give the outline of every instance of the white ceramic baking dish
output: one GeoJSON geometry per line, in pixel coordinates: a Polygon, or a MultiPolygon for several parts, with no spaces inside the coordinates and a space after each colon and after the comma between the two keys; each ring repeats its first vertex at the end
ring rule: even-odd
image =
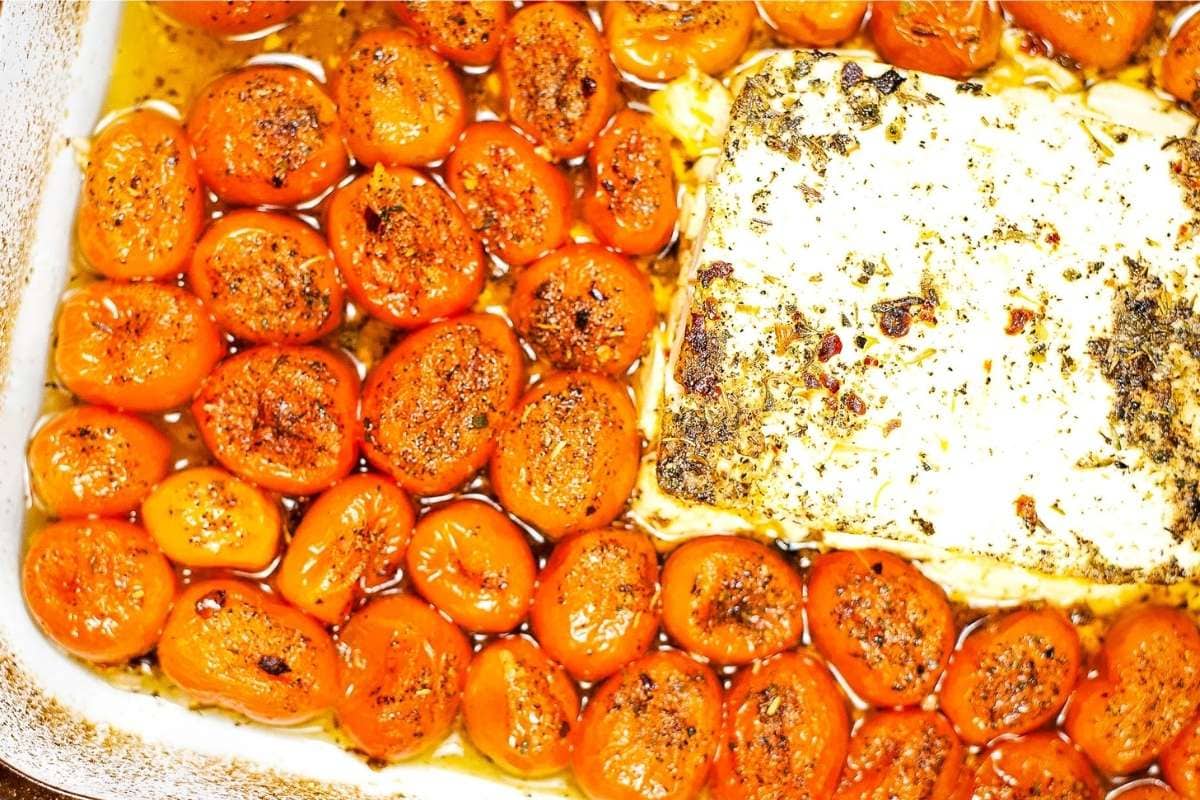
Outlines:
{"type": "MultiPolygon", "coordinates": [[[[95,800],[236,800],[380,797],[457,798],[562,797],[561,784],[516,785],[424,763],[375,769],[326,738],[236,722],[228,716],[195,712],[169,700],[119,689],[58,651],[33,625],[25,609],[19,585],[19,563],[26,492],[25,444],[40,407],[55,304],[67,277],[71,235],[80,177],[70,138],[87,135],[94,127],[108,80],[121,10],[120,2],[75,3],[68,0],[11,0],[0,7],[0,222],[0,473],[4,476],[0,496],[0,642],[0,760],[40,783],[95,800]]],[[[452,754],[457,744],[452,739],[441,750],[452,754]]]]}

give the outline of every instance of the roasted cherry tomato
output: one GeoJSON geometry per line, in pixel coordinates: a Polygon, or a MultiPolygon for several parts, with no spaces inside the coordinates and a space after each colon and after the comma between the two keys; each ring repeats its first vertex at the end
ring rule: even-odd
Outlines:
{"type": "Polygon", "coordinates": [[[832,47],[847,39],[859,30],[869,4],[862,0],[760,0],[759,7],[763,15],[785,41],[797,45],[815,47],[832,47]]]}
{"type": "Polygon", "coordinates": [[[152,425],[135,416],[93,406],[77,406],[57,414],[36,431],[30,443],[28,457],[33,491],[50,513],[60,517],[103,516],[124,514],[136,509],[155,484],[168,474],[170,467],[171,446],[168,438],[152,425]]]}
{"type": "Polygon", "coordinates": [[[567,238],[571,221],[572,195],[566,176],[557,168],[539,155],[532,144],[505,123],[485,120],[468,127],[445,166],[447,183],[470,223],[492,253],[511,265],[523,265],[562,244],[567,238]]]}
{"type": "Polygon", "coordinates": [[[205,200],[191,147],[180,124],[152,110],[138,110],[119,117],[96,135],[89,149],[77,222],[80,250],[89,263],[101,274],[117,279],[170,277],[181,271],[203,224],[205,200]]]}
{"type": "Polygon", "coordinates": [[[815,558],[808,579],[808,620],[813,643],[828,658],[858,695],[871,703],[883,706],[911,705],[920,702],[933,689],[953,650],[955,633],[951,609],[942,590],[905,561],[893,555],[873,550],[831,552],[815,558]]]}
{"type": "Polygon", "coordinates": [[[627,109],[618,113],[596,142],[588,156],[590,172],[589,188],[583,199],[583,215],[603,242],[625,253],[639,255],[656,253],[669,242],[674,232],[677,216],[676,194],[669,140],[650,115],[627,109]]]}
{"type": "Polygon", "coordinates": [[[960,779],[964,758],[964,748],[950,723],[938,712],[913,709],[879,712],[868,717],[851,738],[847,758],[840,785],[833,797],[837,800],[951,800],[960,779]]]}
{"type": "Polygon", "coordinates": [[[1189,799],[1200,798],[1200,718],[1195,718],[1188,723],[1179,734],[1162,752],[1158,762],[1164,779],[1182,796],[1189,799]]]}
{"type": "Polygon", "coordinates": [[[309,507],[292,537],[277,574],[279,592],[293,604],[325,623],[339,623],[350,610],[352,604],[362,593],[392,581],[400,568],[412,533],[415,513],[406,493],[388,478],[373,473],[360,473],[348,476],[321,494],[309,507]]]}
{"type": "Polygon", "coordinates": [[[606,681],[590,699],[576,731],[572,761],[575,780],[588,796],[596,800],[646,798],[681,800],[695,796],[706,781],[718,735],[721,718],[721,690],[711,670],[677,651],[663,650],[649,654],[629,664],[606,681]]]}
{"type": "Polygon", "coordinates": [[[358,417],[358,377],[348,358],[315,346],[265,346],[242,351],[221,363],[204,382],[191,407],[205,443],[219,462],[232,472],[267,489],[294,494],[314,494],[347,474],[357,461],[358,417]]]}
{"type": "Polygon", "coordinates": [[[240,209],[226,214],[211,225],[196,245],[188,274],[189,285],[212,312],[218,324],[238,338],[254,343],[298,344],[313,341],[333,331],[342,322],[343,292],[334,258],[321,234],[305,223],[285,215],[240,209]]]}
{"type": "Polygon", "coordinates": [[[224,352],[224,341],[206,309],[195,296],[177,286],[151,283],[122,284],[100,280],[68,294],[60,305],[54,356],[57,375],[68,389],[88,402],[135,411],[160,411],[177,407],[188,401],[224,352]]]}
{"type": "Polygon", "coordinates": [[[290,20],[306,8],[309,3],[296,0],[155,0],[155,4],[174,19],[189,26],[222,35],[241,35],[254,33],[290,20]]]}
{"type": "Polygon", "coordinates": [[[343,177],[349,167],[335,105],[313,78],[300,69],[280,66],[252,66],[226,74],[209,84],[193,103],[186,126],[195,148],[196,162],[203,181],[224,201],[247,205],[291,205],[316,197],[343,177]]]}
{"type": "Polygon", "coordinates": [[[415,31],[435,50],[452,61],[469,66],[483,66],[491,63],[497,56],[508,16],[507,3],[490,0],[406,0],[392,3],[392,7],[401,19],[415,31]]]}
{"type": "Polygon", "coordinates": [[[792,797],[828,798],[833,793],[847,751],[848,727],[847,700],[824,664],[807,652],[788,652],[749,666],[737,673],[725,697],[722,729],[712,779],[712,793],[715,800],[750,800],[792,797]]]}
{"type": "Polygon", "coordinates": [[[873,40],[882,58],[896,66],[929,72],[953,78],[965,78],[991,64],[998,56],[1003,23],[995,4],[989,0],[900,0],[900,2],[885,2],[874,5],[868,25],[873,40]]]}
{"type": "Polygon", "coordinates": [[[1200,634],[1191,618],[1178,610],[1156,606],[1140,606],[1124,613],[1106,633],[1100,658],[1099,674],[1080,683],[1068,707],[1065,719],[1066,731],[1101,771],[1111,775],[1123,775],[1139,770],[1152,762],[1190,722],[1200,708],[1200,634]]]}
{"type": "Polygon", "coordinates": [[[1169,787],[1157,781],[1141,781],[1122,787],[1116,792],[1109,795],[1110,800],[1155,800],[1178,800],[1181,796],[1169,787]]]}
{"type": "Polygon", "coordinates": [[[686,0],[678,3],[638,2],[610,2],[603,5],[604,32],[614,61],[619,68],[644,80],[665,81],[681,76],[691,65],[708,74],[720,73],[735,64],[747,47],[757,14],[754,4],[749,2],[693,2],[686,0]]]}
{"type": "Polygon", "coordinates": [[[501,421],[517,402],[524,382],[523,354],[513,332],[501,317],[485,314],[471,314],[430,326],[409,336],[370,372],[363,390],[364,451],[368,459],[410,491],[422,495],[442,494],[461,486],[489,459],[501,421]]]}
{"type": "Polygon", "coordinates": [[[33,536],[22,566],[22,590],[32,617],[50,639],[80,658],[99,663],[118,663],[148,652],[159,638],[176,592],[175,576],[170,566],[146,531],[128,522],[108,519],[60,521],[44,528],[33,536]]]}
{"type": "Polygon", "coordinates": [[[191,567],[225,567],[253,572],[266,568],[275,559],[282,530],[281,518],[277,504],[256,487],[219,468],[211,467],[196,467],[173,473],[157,486],[144,501],[141,510],[143,523],[163,551],[174,562],[191,567]]]}
{"type": "Polygon", "coordinates": [[[1137,0],[1089,0],[1085,2],[1062,0],[1047,2],[1032,0],[1013,2],[1004,2],[1004,7],[1017,24],[1048,40],[1055,48],[1085,66],[1109,69],[1125,64],[1147,38],[1154,20],[1154,3],[1137,0]]]}
{"type": "Polygon", "coordinates": [[[349,149],[358,161],[369,166],[378,163],[390,166],[421,165],[445,158],[467,121],[466,101],[453,68],[406,30],[372,30],[358,38],[341,64],[333,84],[333,92],[349,149]]]}
{"type": "Polygon", "coordinates": [[[803,633],[803,584],[799,575],[776,550],[748,539],[726,536],[708,536],[690,540],[671,553],[663,569],[663,624],[665,629],[683,648],[722,664],[744,664],[795,646],[803,633]]]}
{"type": "Polygon", "coordinates": [[[659,572],[654,545],[644,534],[616,529],[586,532],[565,539],[556,545],[539,578],[530,614],[531,630],[546,652],[580,680],[602,679],[644,653],[654,640],[659,620],[659,572]]]}
{"type": "Polygon", "coordinates": [[[509,23],[499,57],[499,69],[509,116],[514,123],[548,148],[556,158],[570,158],[584,154],[611,114],[616,95],[616,76],[602,38],[584,12],[566,3],[539,3],[524,6],[509,23]]]}
{"type": "Polygon", "coordinates": [[[524,777],[540,777],[552,774],[566,767],[570,758],[570,738],[579,714],[580,702],[575,686],[562,667],[552,661],[528,638],[512,637],[493,641],[476,655],[469,666],[463,698],[463,711],[467,733],[473,744],[490,759],[509,772],[524,777]]]}
{"type": "Polygon", "coordinates": [[[536,352],[559,369],[584,369],[616,375],[622,375],[642,353],[646,339],[656,322],[653,293],[648,276],[629,260],[596,244],[570,244],[540,259],[519,273],[509,304],[509,313],[517,330],[536,352]]]}
{"type": "Polygon", "coordinates": [[[283,724],[301,723],[330,708],[338,697],[337,656],[333,642],[317,621],[246,582],[219,578],[192,584],[181,594],[167,622],[156,653],[163,672],[196,701],[233,710],[260,722],[283,724]]]}
{"type": "Polygon", "coordinates": [[[431,180],[408,168],[376,169],[335,192],[327,211],[328,237],[351,296],[370,313],[391,324],[407,328],[420,327],[433,320],[465,311],[480,293],[484,278],[483,247],[452,199],[431,180]]]}
{"type": "Polygon", "coordinates": [[[1200,96],[1197,92],[1197,81],[1200,76],[1200,14],[1192,14],[1169,41],[1161,62],[1161,72],[1160,81],[1162,88],[1191,107],[1194,113],[1200,106],[1200,96]]]}
{"type": "Polygon", "coordinates": [[[421,519],[415,529],[407,556],[407,573],[417,591],[459,625],[469,630],[490,633],[510,631],[524,620],[532,598],[537,568],[529,545],[520,529],[501,512],[481,501],[467,499],[455,501],[436,508],[421,519]]]}
{"type": "Polygon", "coordinates": [[[342,649],[342,695],[335,710],[339,724],[364,752],[378,759],[395,760],[410,758],[435,746],[450,731],[458,712],[471,653],[467,639],[460,630],[419,599],[409,595],[390,595],[375,600],[353,615],[340,634],[342,649]]]}
{"type": "Polygon", "coordinates": [[[1039,733],[1002,741],[982,755],[976,771],[970,797],[974,800],[1097,800],[1101,797],[1101,790],[1094,772],[1086,758],[1067,741],[1054,733],[1039,733]]]}
{"type": "Polygon", "coordinates": [[[500,430],[490,469],[492,487],[504,507],[554,539],[572,532],[605,526],[620,513],[634,485],[641,450],[635,410],[624,386],[610,379],[586,372],[563,372],[549,376],[529,390],[500,430]]]}
{"type": "Polygon", "coordinates": [[[985,744],[1001,734],[1022,734],[1038,729],[1057,715],[1075,685],[1080,669],[1080,642],[1074,627],[1061,613],[1050,609],[1018,611],[990,619],[968,636],[952,657],[939,690],[941,708],[957,727],[963,739],[972,744],[985,744]]]}

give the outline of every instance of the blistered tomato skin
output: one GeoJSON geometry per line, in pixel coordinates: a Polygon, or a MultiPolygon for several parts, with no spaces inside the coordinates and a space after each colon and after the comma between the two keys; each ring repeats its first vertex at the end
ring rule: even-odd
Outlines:
{"type": "Polygon", "coordinates": [[[1153,761],[1200,711],[1200,634],[1191,618],[1177,609],[1148,605],[1124,611],[1105,636],[1097,675],[1081,682],[1067,708],[1065,730],[1101,771],[1109,775],[1125,775],[1141,769],[1153,761]]]}
{"type": "Polygon", "coordinates": [[[333,94],[349,148],[357,161],[368,166],[380,163],[389,166],[417,166],[445,158],[467,121],[466,101],[454,69],[406,30],[372,30],[357,39],[340,66],[333,83],[333,94]]]}
{"type": "Polygon", "coordinates": [[[536,563],[524,533],[501,512],[481,501],[466,499],[439,506],[423,517],[416,526],[407,555],[407,573],[419,593],[464,629],[486,633],[503,633],[511,630],[524,620],[532,598],[536,574],[536,563]]]}
{"type": "Polygon", "coordinates": [[[278,590],[289,602],[328,625],[341,622],[364,591],[374,589],[395,579],[402,564],[412,533],[415,515],[411,501],[405,492],[388,477],[369,472],[350,475],[323,492],[308,508],[293,534],[277,574],[278,590]]]}
{"type": "Polygon", "coordinates": [[[675,230],[678,213],[669,138],[649,114],[627,109],[617,113],[589,153],[589,188],[583,199],[582,213],[604,243],[628,255],[646,255],[658,252],[670,241],[675,230]]]}
{"type": "Polygon", "coordinates": [[[831,797],[846,755],[849,727],[846,699],[825,665],[808,651],[786,652],[738,671],[724,697],[723,723],[710,787],[715,800],[754,800],[758,798],[807,797],[831,797]]]}
{"type": "Polygon", "coordinates": [[[916,704],[932,691],[954,647],[955,628],[950,607],[942,589],[923,576],[914,566],[895,556],[875,550],[829,552],[816,557],[808,576],[807,614],[812,641],[862,699],[879,706],[899,706],[916,704]]]}
{"type": "Polygon", "coordinates": [[[491,63],[497,56],[503,36],[503,30],[509,15],[507,3],[490,0],[472,0],[465,2],[458,0],[408,0],[391,4],[396,14],[435,50],[448,59],[467,66],[483,66],[491,63]]]}
{"type": "Polygon", "coordinates": [[[492,254],[513,266],[524,265],[562,244],[568,237],[572,211],[571,188],[563,172],[540,155],[526,138],[502,121],[483,121],[468,127],[448,160],[445,171],[447,184],[470,223],[492,254]]]}
{"type": "Polygon", "coordinates": [[[531,630],[546,652],[579,680],[603,679],[648,650],[659,627],[659,572],[656,552],[650,538],[639,532],[613,529],[588,532],[571,536],[556,544],[539,577],[530,614],[531,630]]]}
{"type": "Polygon", "coordinates": [[[498,67],[510,120],[539,142],[545,145],[556,158],[565,159],[583,155],[612,113],[616,92],[616,75],[603,40],[587,16],[572,5],[563,3],[538,3],[522,7],[509,23],[499,57],[498,67]]]}
{"type": "Polygon", "coordinates": [[[985,744],[999,735],[1027,733],[1043,726],[1057,715],[1074,687],[1080,671],[1080,642],[1074,627],[1060,612],[1048,608],[1018,611],[988,620],[966,638],[951,660],[939,689],[941,707],[954,723],[964,739],[973,744],[985,744]]]}
{"type": "Polygon", "coordinates": [[[1198,104],[1197,81],[1200,76],[1200,15],[1193,14],[1179,29],[1169,41],[1161,62],[1161,70],[1160,81],[1163,89],[1188,105],[1194,112],[1199,108],[1198,104]]]}
{"type": "Polygon", "coordinates": [[[877,712],[868,717],[851,738],[845,768],[834,799],[839,800],[947,800],[953,797],[961,779],[965,750],[949,721],[938,712],[916,709],[877,712]]]}
{"type": "Polygon", "coordinates": [[[758,4],[764,17],[775,29],[779,35],[791,44],[814,47],[834,47],[858,31],[868,8],[868,3],[861,0],[802,0],[798,2],[779,0],[761,0],[758,4]]]}
{"type": "Polygon", "coordinates": [[[122,662],[150,651],[159,638],[176,593],[176,581],[172,569],[148,534],[139,526],[113,518],[56,522],[34,534],[22,566],[22,589],[30,614],[50,639],[75,656],[96,663],[109,664],[122,662]]]}
{"type": "Polygon", "coordinates": [[[344,355],[313,346],[281,346],[267,345],[242,351],[222,362],[207,378],[193,400],[192,411],[204,441],[217,460],[230,471],[266,489],[293,494],[313,494],[347,475],[357,460],[359,380],[353,366],[344,355]]]}
{"type": "Polygon", "coordinates": [[[1045,800],[1099,800],[1102,794],[1096,774],[1086,758],[1068,741],[1055,733],[1037,733],[1013,739],[1003,740],[980,757],[969,796],[974,800],[1031,800],[1036,797],[1045,800]]]}
{"type": "Polygon", "coordinates": [[[488,314],[470,314],[428,326],[405,339],[370,371],[363,390],[363,449],[368,460],[411,492],[422,496],[446,493],[465,483],[483,466],[494,451],[498,428],[519,399],[524,380],[524,357],[516,337],[503,318],[488,314]]]}
{"type": "Polygon", "coordinates": [[[432,321],[467,310],[483,288],[485,273],[483,247],[453,200],[431,179],[411,169],[379,167],[337,190],[328,204],[326,224],[329,241],[351,297],[373,316],[401,328],[418,328],[432,321]]]}
{"type": "Polygon", "coordinates": [[[504,508],[555,539],[574,532],[602,527],[613,521],[623,508],[636,480],[640,446],[635,409],[624,386],[602,375],[578,371],[552,374],[529,390],[501,428],[490,467],[493,489],[504,508]]]}
{"type": "Polygon", "coordinates": [[[564,769],[569,762],[571,736],[579,716],[580,700],[575,686],[562,667],[550,660],[531,639],[518,636],[496,640],[477,653],[469,666],[463,697],[463,711],[466,730],[473,744],[508,772],[523,777],[544,777],[564,769]]]}
{"type": "Polygon", "coordinates": [[[309,225],[283,214],[237,209],[212,223],[197,243],[188,272],[188,284],[212,312],[217,324],[238,338],[253,343],[300,344],[310,342],[335,330],[343,319],[343,290],[332,254],[322,235],[309,225]]]}
{"type": "Polygon", "coordinates": [[[161,548],[175,563],[191,567],[224,567],[254,572],[267,568],[275,558],[282,530],[281,516],[276,502],[256,487],[219,468],[213,467],[194,467],[176,472],[157,485],[141,506],[141,520],[161,548]]]}
{"type": "Polygon", "coordinates": [[[124,284],[100,280],[69,293],[60,305],[54,356],[57,375],[68,389],[85,401],[131,411],[165,411],[187,402],[225,351],[225,345],[209,313],[194,295],[174,285],[151,283],[124,284]]]}
{"type": "Polygon", "coordinates": [[[51,513],[64,518],[92,515],[107,516],[124,514],[133,510],[170,469],[171,444],[167,437],[149,423],[135,416],[95,406],[76,406],[57,414],[37,430],[30,443],[28,455],[32,487],[36,496],[51,513]]]}
{"type": "Polygon", "coordinates": [[[336,707],[337,722],[364,753],[383,760],[394,761],[411,758],[434,747],[449,733],[458,712],[472,650],[462,632],[421,600],[410,595],[390,595],[376,599],[352,616],[340,634],[342,659],[341,694],[336,707]]]}
{"type": "Polygon", "coordinates": [[[204,183],[225,201],[245,205],[289,205],[312,199],[336,183],[347,173],[348,163],[335,105],[316,80],[298,68],[275,66],[251,66],[224,75],[207,86],[193,104],[187,120],[187,130],[195,149],[197,166],[204,183]]]}
{"type": "Polygon", "coordinates": [[[1148,36],[1154,20],[1154,3],[1135,0],[1104,0],[1100,2],[1074,2],[1057,0],[1053,2],[1005,2],[1004,7],[1015,23],[1048,40],[1054,48],[1085,66],[1112,70],[1127,62],[1148,36]]]}
{"type": "Polygon", "coordinates": [[[615,64],[622,70],[647,81],[667,81],[680,76],[691,66],[709,74],[719,74],[734,65],[747,47],[757,14],[754,4],[747,2],[687,2],[672,4],[645,2],[611,2],[603,5],[604,30],[615,64]]]}
{"type": "Polygon", "coordinates": [[[181,594],[167,622],[157,652],[163,672],[195,700],[235,711],[255,720],[273,724],[301,723],[332,707],[337,695],[337,657],[333,642],[317,621],[248,583],[239,580],[219,579],[194,583],[181,594]]]}
{"type": "Polygon", "coordinates": [[[156,111],[142,109],[124,114],[103,128],[94,138],[89,149],[77,222],[79,247],[86,260],[98,272],[113,279],[168,278],[181,271],[203,224],[205,200],[191,146],[181,125],[156,111]]]}
{"type": "Polygon", "coordinates": [[[296,0],[155,0],[155,4],[176,21],[214,34],[230,36],[250,34],[287,22],[303,11],[310,4],[296,0]]]}
{"type": "Polygon", "coordinates": [[[875,45],[884,60],[897,66],[924,71],[953,78],[966,78],[993,63],[998,56],[1003,21],[994,3],[989,0],[969,0],[965,2],[947,2],[943,0],[901,0],[893,3],[880,3],[873,7],[868,28],[875,45]]]}
{"type": "Polygon", "coordinates": [[[597,800],[634,800],[638,798],[660,798],[664,800],[685,800],[696,795],[707,779],[719,733],[721,717],[721,689],[712,671],[677,650],[660,650],[631,663],[603,683],[588,703],[575,733],[572,763],[575,779],[586,795],[597,800]]]}
{"type": "Polygon", "coordinates": [[[1190,721],[1161,754],[1158,761],[1163,777],[1177,793],[1190,800],[1200,797],[1200,717],[1190,721]]]}
{"type": "Polygon", "coordinates": [[[620,377],[642,354],[646,340],[656,321],[653,292],[648,276],[633,262],[596,244],[570,244],[538,260],[520,272],[509,301],[509,314],[518,333],[538,353],[558,369],[584,369],[620,377]]]}
{"type": "Polygon", "coordinates": [[[722,536],[709,536],[692,540],[682,545],[668,557],[663,570],[663,625],[668,634],[688,651],[702,655],[719,664],[745,664],[795,646],[803,633],[803,583],[797,572],[777,551],[747,539],[722,536]]]}
{"type": "Polygon", "coordinates": [[[1179,800],[1182,796],[1170,787],[1158,781],[1144,780],[1122,788],[1119,794],[1120,800],[1179,800]]]}

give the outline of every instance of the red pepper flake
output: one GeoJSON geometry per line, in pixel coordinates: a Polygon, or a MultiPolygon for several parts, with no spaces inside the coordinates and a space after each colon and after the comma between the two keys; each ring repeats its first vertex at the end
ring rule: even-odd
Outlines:
{"type": "Polygon", "coordinates": [[[822,372],[819,376],[820,385],[834,395],[836,395],[840,390],[840,381],[826,373],[822,372]]]}
{"type": "Polygon", "coordinates": [[[832,332],[824,334],[819,344],[817,356],[822,363],[828,362],[832,358],[842,352],[843,347],[842,342],[839,336],[832,332]]]}
{"type": "Polygon", "coordinates": [[[880,364],[879,360],[873,356],[865,356],[862,363],[866,367],[878,367],[880,364]]]}
{"type": "Polygon", "coordinates": [[[732,274],[733,268],[731,263],[724,261],[715,261],[698,271],[698,278],[702,287],[707,288],[715,279],[728,277],[732,274]]]}
{"type": "Polygon", "coordinates": [[[1036,508],[1035,500],[1031,497],[1027,495],[1020,495],[1014,503],[1017,515],[1031,531],[1037,527],[1040,521],[1036,508]]]}
{"type": "Polygon", "coordinates": [[[1052,231],[1045,237],[1045,241],[1053,247],[1057,247],[1060,243],[1061,239],[1059,233],[1056,231],[1052,231]]]}
{"type": "Polygon", "coordinates": [[[934,311],[937,300],[936,295],[930,290],[925,297],[911,296],[876,303],[871,308],[872,312],[878,315],[880,329],[886,335],[893,338],[903,337],[909,330],[914,317],[912,309],[916,307],[916,320],[935,326],[937,320],[934,311]]]}
{"type": "Polygon", "coordinates": [[[857,415],[861,416],[865,414],[867,410],[867,404],[857,394],[851,391],[846,393],[842,399],[843,405],[849,410],[857,415]]]}
{"type": "Polygon", "coordinates": [[[879,323],[881,331],[886,335],[893,338],[903,337],[909,330],[911,325],[911,315],[906,308],[897,308],[893,307],[885,310],[880,313],[879,323]]]}
{"type": "Polygon", "coordinates": [[[1006,334],[1011,335],[1016,335],[1022,333],[1026,325],[1035,318],[1036,314],[1030,310],[1021,308],[1009,309],[1009,320],[1005,330],[1006,334]]]}

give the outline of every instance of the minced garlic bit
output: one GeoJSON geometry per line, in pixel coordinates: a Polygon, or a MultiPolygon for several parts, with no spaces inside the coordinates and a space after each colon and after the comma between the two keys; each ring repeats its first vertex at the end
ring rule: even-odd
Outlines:
{"type": "Polygon", "coordinates": [[[688,159],[694,159],[704,154],[718,152],[728,123],[732,101],[731,93],[717,80],[693,68],[684,75],[656,91],[649,97],[649,104],[655,117],[681,144],[688,159]]]}

